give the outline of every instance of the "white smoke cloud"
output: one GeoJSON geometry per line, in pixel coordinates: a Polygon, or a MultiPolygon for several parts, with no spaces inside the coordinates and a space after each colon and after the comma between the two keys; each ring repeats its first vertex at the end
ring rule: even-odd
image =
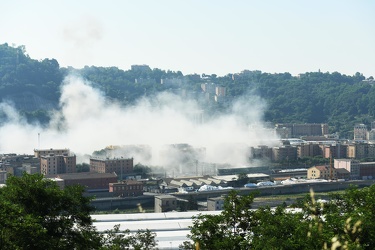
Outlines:
{"type": "Polygon", "coordinates": [[[193,100],[186,100],[176,95],[169,93],[162,93],[152,98],[141,98],[136,105],[125,108],[115,102],[109,102],[100,91],[92,87],[90,83],[76,76],[69,76],[64,81],[60,103],[60,110],[54,113],[50,123],[47,127],[29,124],[22,120],[15,110],[10,106],[4,103],[0,105],[0,109],[8,118],[8,122],[0,126],[0,153],[21,153],[32,154],[34,148],[69,148],[78,155],[92,154],[94,150],[99,150],[109,145],[149,145],[152,149],[152,164],[162,164],[164,160],[160,156],[160,151],[165,145],[170,144],[186,143],[192,146],[206,149],[206,162],[227,163],[234,165],[246,164],[246,160],[250,146],[269,145],[277,140],[272,133],[263,126],[262,116],[266,105],[261,99],[253,95],[244,96],[234,103],[232,112],[211,119],[203,123],[198,123],[192,118],[192,114],[202,108],[193,100]]]}

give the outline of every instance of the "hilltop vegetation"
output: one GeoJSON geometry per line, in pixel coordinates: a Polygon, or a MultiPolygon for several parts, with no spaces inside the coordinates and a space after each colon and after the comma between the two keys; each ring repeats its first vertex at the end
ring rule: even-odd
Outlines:
{"type": "MultiPolygon", "coordinates": [[[[307,72],[298,76],[293,76],[288,73],[273,74],[246,70],[237,74],[230,74],[220,77],[214,74],[202,77],[198,75],[184,75],[180,72],[167,71],[155,68],[147,70],[122,70],[116,67],[84,67],[83,69],[61,68],[55,59],[34,60],[27,55],[25,46],[13,47],[3,43],[0,47],[0,101],[12,100],[19,111],[25,115],[30,121],[37,120],[48,123],[48,110],[58,107],[58,102],[60,95],[60,87],[65,76],[70,72],[78,73],[84,78],[92,82],[94,87],[99,89],[110,99],[115,100],[125,105],[130,105],[143,96],[151,96],[162,91],[171,91],[179,94],[183,90],[199,98],[201,90],[200,83],[211,82],[226,88],[228,102],[251,92],[265,99],[268,105],[264,117],[265,121],[276,123],[328,123],[332,132],[340,132],[342,137],[350,137],[354,123],[358,122],[368,124],[375,118],[375,93],[373,77],[366,77],[358,72],[352,76],[345,75],[338,73],[307,72]],[[161,84],[161,79],[172,79],[176,84],[161,84]]],[[[207,107],[212,112],[224,112],[230,104],[226,103],[210,103],[207,107]]]]}

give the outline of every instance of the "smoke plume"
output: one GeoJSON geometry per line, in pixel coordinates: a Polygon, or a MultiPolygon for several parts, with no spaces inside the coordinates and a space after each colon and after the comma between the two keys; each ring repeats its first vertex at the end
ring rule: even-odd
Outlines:
{"type": "Polygon", "coordinates": [[[163,92],[151,98],[142,98],[133,106],[124,107],[113,101],[109,102],[100,91],[92,87],[90,83],[77,76],[70,76],[65,79],[61,90],[60,109],[52,114],[52,119],[46,128],[36,124],[29,124],[23,120],[10,104],[0,103],[0,113],[4,113],[7,121],[0,126],[0,153],[33,154],[33,150],[37,148],[68,148],[78,156],[91,155],[94,151],[99,150],[111,145],[118,151],[112,151],[117,157],[132,151],[129,146],[122,152],[118,146],[125,145],[137,145],[141,148],[153,151],[147,157],[141,158],[142,153],[134,151],[135,163],[161,165],[169,163],[177,164],[182,159],[174,159],[173,153],[164,154],[171,144],[181,148],[186,154],[193,152],[200,161],[216,163],[228,163],[234,166],[246,164],[250,146],[269,145],[277,140],[271,131],[263,127],[262,115],[266,106],[264,101],[258,97],[253,95],[244,96],[235,101],[230,112],[201,122],[194,114],[200,114],[202,109],[195,100],[187,100],[174,94],[163,92]]]}

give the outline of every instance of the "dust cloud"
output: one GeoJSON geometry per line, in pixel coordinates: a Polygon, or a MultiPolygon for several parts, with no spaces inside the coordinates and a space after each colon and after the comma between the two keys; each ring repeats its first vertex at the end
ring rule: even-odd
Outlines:
{"type": "MultiPolygon", "coordinates": [[[[244,96],[233,102],[231,112],[207,119],[196,119],[195,115],[203,110],[195,100],[188,100],[177,95],[164,92],[153,97],[141,98],[135,105],[124,107],[119,103],[107,100],[103,93],[92,87],[91,83],[77,76],[71,75],[64,80],[61,91],[60,108],[50,114],[52,118],[47,126],[27,123],[9,103],[0,103],[0,113],[4,114],[4,122],[0,126],[0,153],[33,154],[33,150],[37,148],[68,148],[77,155],[78,162],[84,160],[84,156],[90,155],[95,151],[110,146],[114,149],[109,157],[118,157],[127,152],[134,152],[135,163],[159,165],[176,163],[183,160],[173,154],[173,150],[194,152],[200,161],[216,163],[229,163],[235,167],[247,163],[249,147],[261,145],[271,145],[278,140],[273,132],[265,127],[262,117],[267,104],[260,98],[251,94],[244,96]],[[142,150],[134,150],[135,147],[129,145],[136,145],[142,150]]],[[[204,118],[211,114],[203,113],[204,118]]]]}

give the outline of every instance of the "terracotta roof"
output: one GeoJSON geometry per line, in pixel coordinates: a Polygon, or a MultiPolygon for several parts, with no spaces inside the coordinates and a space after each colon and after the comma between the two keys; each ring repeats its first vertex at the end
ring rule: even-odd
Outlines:
{"type": "Polygon", "coordinates": [[[326,171],[327,169],[327,167],[325,166],[316,166],[314,167],[321,171],[326,171]]]}

